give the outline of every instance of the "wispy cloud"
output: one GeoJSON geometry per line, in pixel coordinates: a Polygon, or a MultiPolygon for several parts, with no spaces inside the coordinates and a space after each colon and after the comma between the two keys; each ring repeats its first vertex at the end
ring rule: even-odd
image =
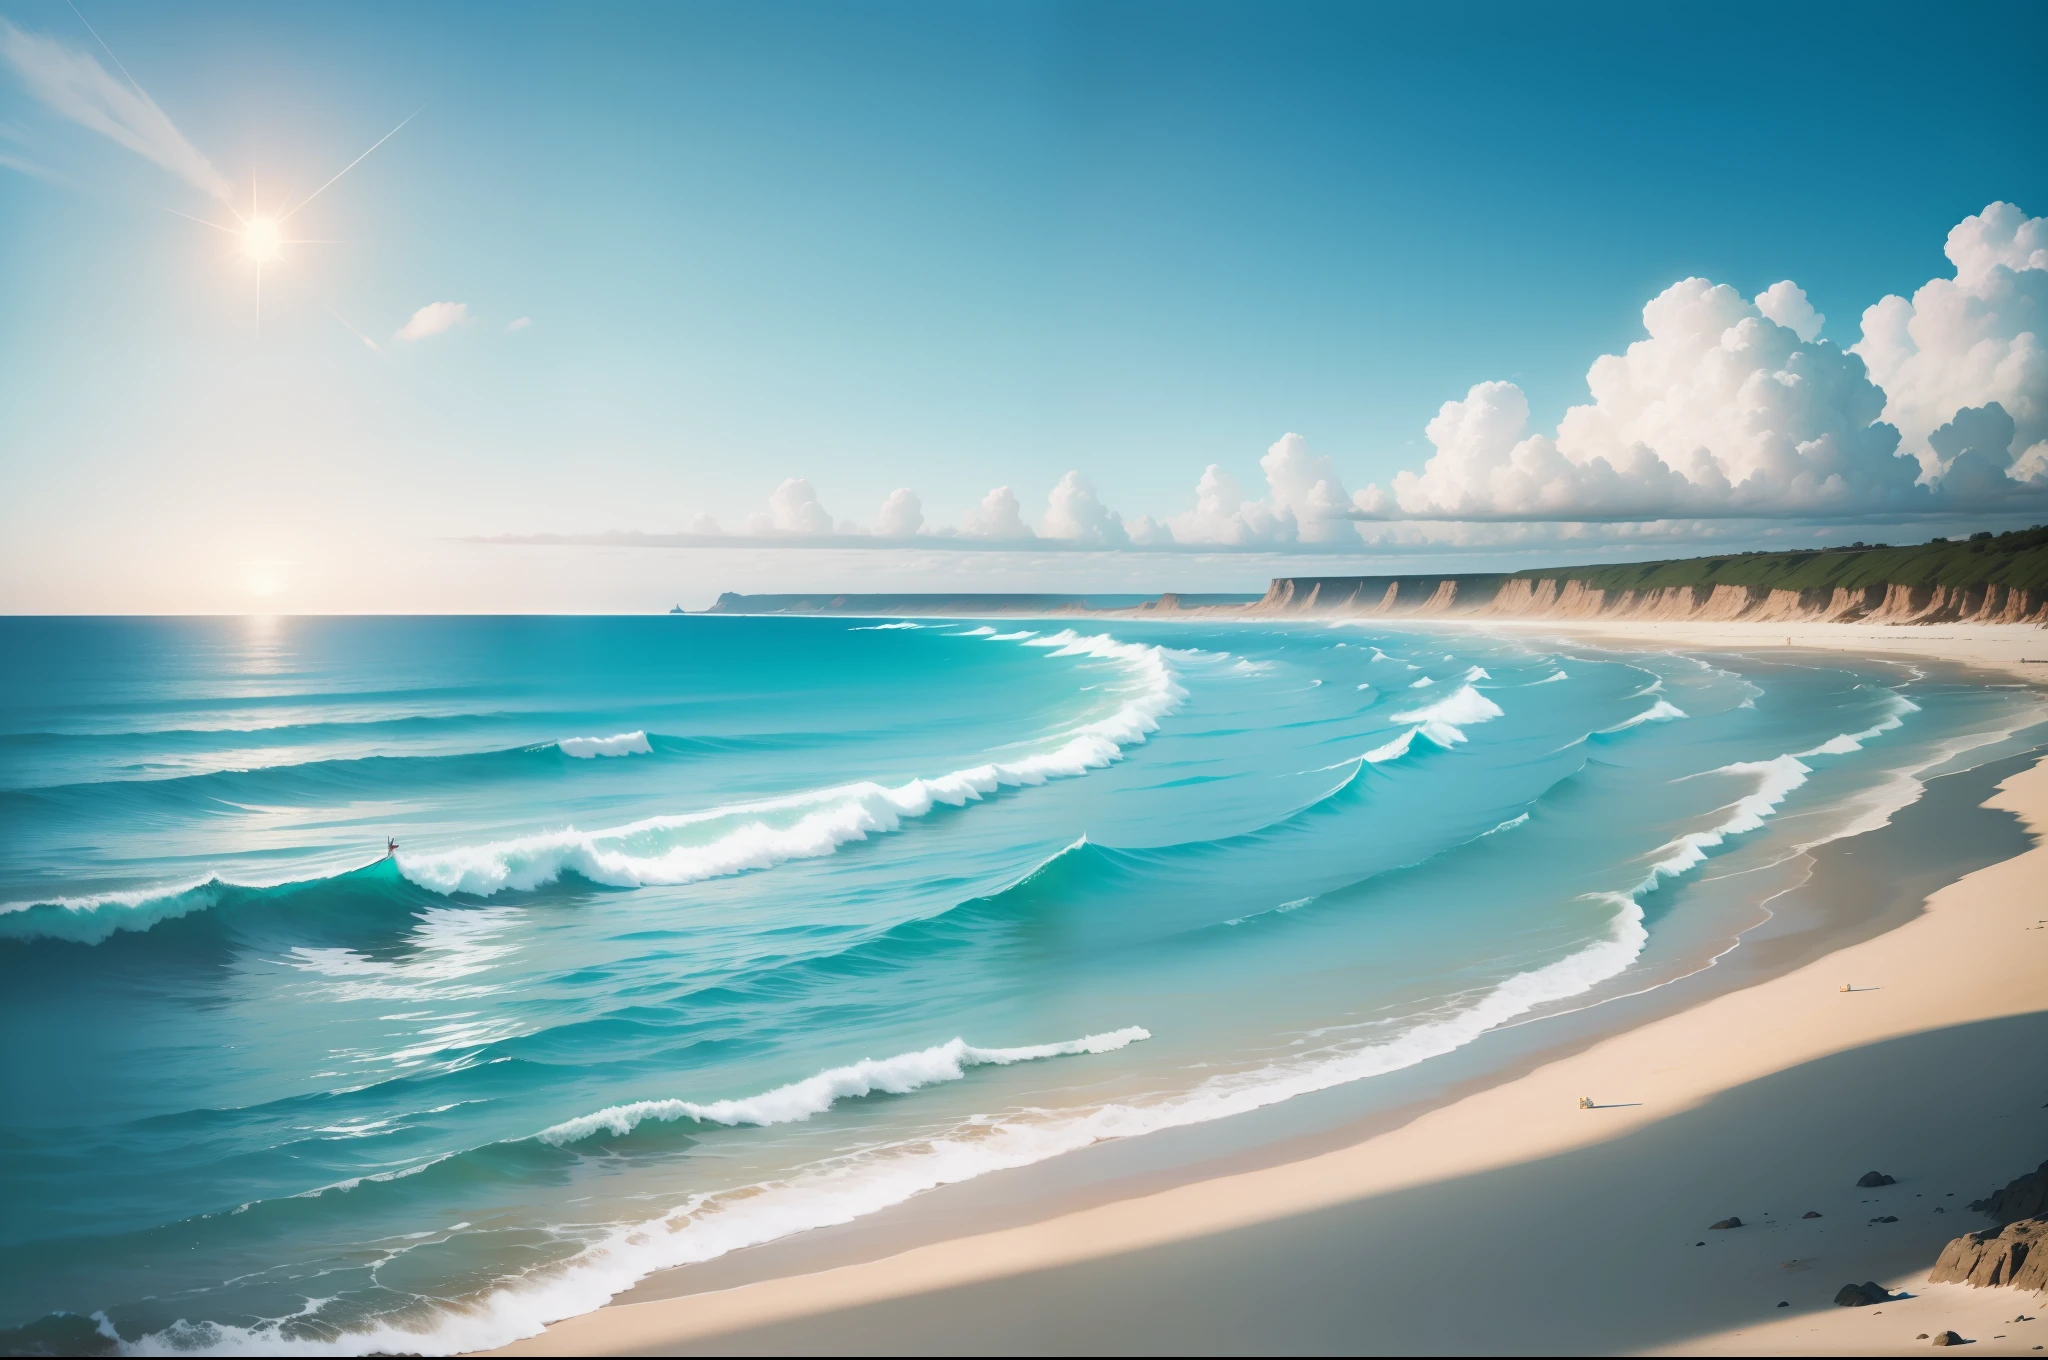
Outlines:
{"type": "Polygon", "coordinates": [[[531,318],[527,316],[521,316],[508,323],[506,330],[516,332],[529,328],[533,324],[531,318]]]}
{"type": "Polygon", "coordinates": [[[406,324],[396,332],[396,338],[403,341],[417,341],[442,333],[471,320],[466,303],[457,302],[435,302],[419,308],[406,324]]]}
{"type": "Polygon", "coordinates": [[[228,181],[139,86],[115,78],[89,53],[48,38],[26,32],[0,18],[0,56],[34,97],[58,114],[146,158],[217,199],[226,201],[231,193],[228,181]]]}

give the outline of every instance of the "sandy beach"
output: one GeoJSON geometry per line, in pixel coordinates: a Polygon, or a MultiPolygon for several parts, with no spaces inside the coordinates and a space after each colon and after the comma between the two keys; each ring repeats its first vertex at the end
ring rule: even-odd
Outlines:
{"type": "MultiPolygon", "coordinates": [[[[2010,1320],[2048,1305],[2040,1296],[1924,1285],[1940,1244],[1986,1222],[1962,1206],[2039,1164],[2048,1149],[2048,854],[2037,846],[1943,886],[1904,924],[1803,965],[1579,1048],[1343,1146],[826,1269],[607,1308],[563,1321],[504,1354],[1205,1352],[1899,1353],[1950,1327],[1991,1353],[2030,1352],[2048,1343],[2048,1323],[2010,1320]],[[1878,1308],[1832,1306],[1840,1285],[1868,1278],[1915,1295],[1878,1308]],[[1898,1178],[1882,1191],[1854,1187],[1868,1169],[1898,1178]],[[1742,1228],[1708,1229],[1732,1214],[1742,1228]]],[[[1513,631],[1678,648],[1798,647],[1969,663],[2000,684],[2048,679],[2048,634],[2034,627],[1524,623],[1513,631]]],[[[2048,826],[2048,767],[2020,763],[1986,805],[2019,820],[2037,843],[2048,826]]]]}

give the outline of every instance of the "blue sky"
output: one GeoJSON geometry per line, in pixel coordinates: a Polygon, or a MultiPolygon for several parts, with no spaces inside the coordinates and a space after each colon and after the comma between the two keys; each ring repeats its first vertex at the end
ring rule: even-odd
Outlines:
{"type": "MultiPolygon", "coordinates": [[[[1253,588],[1291,552],[1339,553],[1366,566],[1673,554],[1689,543],[1856,537],[1901,490],[1798,502],[1812,513],[1744,518],[1700,498],[1601,501],[1644,513],[1627,528],[1574,528],[1500,492],[1463,528],[1438,518],[1451,494],[1424,490],[1359,511],[1361,489],[1425,467],[1430,420],[1481,383],[1514,383],[1540,436],[1587,396],[1588,365],[1644,337],[1644,304],[1694,276],[1751,297],[1789,278],[1828,322],[1808,349],[1856,345],[1864,308],[1959,272],[1942,251],[1950,228],[2003,202],[2009,346],[2039,332],[2031,213],[2048,213],[2048,11],[2038,5],[1884,6],[1154,5],[188,6],[0,0],[11,30],[126,73],[247,206],[296,201],[409,115],[405,128],[291,219],[299,244],[265,270],[261,308],[237,238],[166,212],[234,222],[202,188],[39,94],[36,44],[0,70],[0,461],[15,492],[0,511],[1,609],[615,608],[765,585],[900,588],[973,570],[994,586],[1253,588]],[[926,539],[867,551],[784,546],[812,503],[865,534],[896,487],[919,497],[926,539]],[[606,551],[463,544],[469,536],[681,532],[706,513],[733,546],[606,551]],[[972,525],[985,493],[1011,486],[1037,545],[1019,553],[952,553],[930,531],[972,525]],[[1322,533],[1260,461],[1290,431],[1354,518],[1322,533]],[[1188,521],[1210,463],[1274,514],[1245,513],[1188,521]],[[809,483],[782,535],[744,531],[788,478],[809,483]],[[460,302],[462,322],[415,341],[396,338],[419,308],[460,302]],[[1106,528],[1109,553],[1075,553],[1113,510],[1172,530],[1106,528]],[[1072,471],[1093,491],[1048,519],[1047,494],[1072,471]]],[[[2048,519],[2022,482],[2030,419],[2019,409],[1997,498],[1940,498],[1941,456],[1892,411],[1927,475],[1896,539],[1952,522],[2048,519]]],[[[2027,373],[2001,387],[1943,379],[1924,420],[2038,395],[2027,373]]],[[[1665,432],[1672,466],[1713,433],[1665,432]]],[[[1557,436],[1573,475],[1594,445],[1557,436]]],[[[1818,414],[1794,442],[1851,417],[1818,414]]]]}

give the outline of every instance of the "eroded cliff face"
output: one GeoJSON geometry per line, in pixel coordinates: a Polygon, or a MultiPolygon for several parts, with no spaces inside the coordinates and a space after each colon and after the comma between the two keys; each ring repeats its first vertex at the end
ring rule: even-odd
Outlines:
{"type": "Polygon", "coordinates": [[[1807,621],[1921,624],[1964,622],[2048,624],[2048,599],[2000,585],[1961,588],[1894,585],[1798,591],[1727,585],[1610,592],[1567,577],[1531,578],[1475,575],[1337,578],[1274,578],[1264,597],[1247,612],[1272,615],[1415,616],[1758,622],[1807,621]]]}

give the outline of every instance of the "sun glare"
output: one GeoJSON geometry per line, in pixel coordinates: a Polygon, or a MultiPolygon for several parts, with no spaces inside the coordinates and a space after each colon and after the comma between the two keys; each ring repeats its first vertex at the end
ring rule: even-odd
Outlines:
{"type": "Polygon", "coordinates": [[[278,221],[268,217],[254,217],[247,221],[243,234],[243,251],[250,259],[259,264],[275,259],[279,252],[282,244],[278,221]]]}

